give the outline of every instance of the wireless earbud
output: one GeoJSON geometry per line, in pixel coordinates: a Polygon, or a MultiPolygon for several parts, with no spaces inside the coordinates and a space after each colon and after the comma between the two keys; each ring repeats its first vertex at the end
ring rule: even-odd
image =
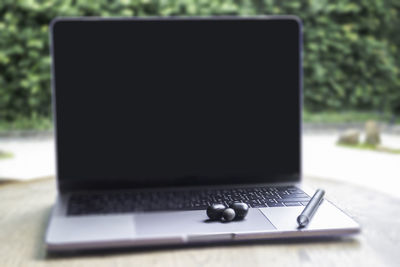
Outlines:
{"type": "Polygon", "coordinates": [[[207,212],[207,216],[212,220],[220,220],[224,211],[227,207],[223,204],[213,204],[209,206],[208,205],[207,212]]]}
{"type": "Polygon", "coordinates": [[[234,202],[229,205],[229,208],[233,209],[235,211],[236,215],[235,219],[237,220],[241,220],[245,218],[248,212],[249,208],[249,207],[246,203],[238,202],[234,202]]]}
{"type": "Polygon", "coordinates": [[[223,204],[213,204],[208,207],[206,212],[208,217],[212,220],[219,220],[223,219],[225,221],[239,220],[243,220],[246,216],[248,212],[249,208],[249,207],[246,203],[238,202],[233,202],[227,207],[223,204]]]}
{"type": "Polygon", "coordinates": [[[224,210],[222,216],[225,222],[226,221],[233,221],[231,220],[235,219],[236,215],[235,211],[231,208],[228,208],[224,210]]]}

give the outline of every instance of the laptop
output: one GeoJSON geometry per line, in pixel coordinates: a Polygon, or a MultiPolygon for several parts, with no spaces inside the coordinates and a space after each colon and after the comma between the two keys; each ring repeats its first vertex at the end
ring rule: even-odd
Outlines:
{"type": "Polygon", "coordinates": [[[259,17],[160,18],[56,18],[51,24],[52,81],[56,143],[57,188],[58,195],[50,217],[45,241],[49,251],[60,251],[104,248],[158,246],[241,241],[282,238],[349,235],[359,232],[360,227],[354,220],[325,199],[306,228],[299,229],[296,220],[315,192],[302,184],[301,159],[302,24],[295,16],[265,16],[259,17]],[[213,203],[228,205],[236,201],[247,203],[250,208],[246,219],[229,222],[212,221],[207,218],[206,208],[213,203]]]}

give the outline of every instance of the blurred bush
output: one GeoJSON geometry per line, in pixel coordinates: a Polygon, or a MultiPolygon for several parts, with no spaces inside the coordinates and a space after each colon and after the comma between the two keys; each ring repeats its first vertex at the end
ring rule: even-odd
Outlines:
{"type": "Polygon", "coordinates": [[[0,5],[0,120],[11,121],[20,118],[44,116],[51,116],[50,64],[48,34],[48,25],[51,19],[58,16],[176,16],[180,15],[191,16],[230,15],[296,14],[304,21],[304,93],[305,107],[312,111],[330,109],[370,109],[387,112],[400,112],[400,84],[399,65],[400,23],[399,19],[400,3],[396,0],[339,0],[335,1],[321,0],[284,1],[278,0],[140,0],[61,0],[57,1],[43,0],[1,0],[0,5]]]}

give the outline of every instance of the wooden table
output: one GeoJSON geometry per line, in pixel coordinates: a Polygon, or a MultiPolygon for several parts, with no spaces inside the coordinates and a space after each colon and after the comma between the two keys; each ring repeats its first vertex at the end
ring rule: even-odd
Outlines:
{"type": "Polygon", "coordinates": [[[354,217],[362,226],[362,233],[352,238],[338,239],[283,241],[270,241],[258,243],[160,249],[132,250],[78,254],[59,256],[47,255],[44,244],[44,235],[51,207],[55,198],[55,179],[44,179],[31,182],[0,184],[0,267],[17,266],[94,266],[98,267],[105,266],[237,266],[360,266],[400,266],[400,200],[362,187],[316,178],[305,178],[306,183],[312,186],[326,189],[328,198],[354,217]]]}

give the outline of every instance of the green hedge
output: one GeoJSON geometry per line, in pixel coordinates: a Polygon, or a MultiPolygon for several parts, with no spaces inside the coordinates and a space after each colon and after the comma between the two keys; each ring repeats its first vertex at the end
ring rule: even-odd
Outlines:
{"type": "Polygon", "coordinates": [[[336,109],[370,109],[388,112],[400,111],[400,82],[399,67],[400,57],[398,52],[400,41],[399,1],[389,0],[358,0],[354,1],[340,0],[335,1],[323,0],[292,1],[288,0],[244,0],[240,1],[226,0],[153,0],[71,0],[67,1],[31,0],[1,0],[0,8],[0,120],[14,120],[20,117],[31,117],[50,116],[50,64],[48,40],[48,23],[53,18],[59,16],[167,16],[186,15],[190,16],[229,15],[294,14],[302,18],[304,25],[304,94],[305,105],[308,110],[336,109]]]}

